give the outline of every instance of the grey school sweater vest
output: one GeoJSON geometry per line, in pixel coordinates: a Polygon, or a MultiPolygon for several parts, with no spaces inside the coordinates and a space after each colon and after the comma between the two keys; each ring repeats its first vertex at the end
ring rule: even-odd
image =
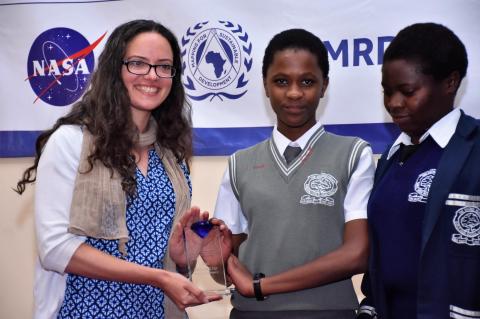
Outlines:
{"type": "MultiPolygon", "coordinates": [[[[322,126],[311,138],[299,156],[288,167],[271,139],[265,141],[245,150],[238,151],[230,157],[229,165],[232,188],[248,221],[248,239],[240,245],[239,258],[252,273],[263,272],[267,277],[311,261],[336,249],[342,244],[344,225],[345,221],[343,204],[350,177],[356,166],[361,153],[367,143],[357,138],[339,136],[327,133],[322,126]]],[[[258,301],[254,298],[246,298],[237,293],[232,296],[232,304],[238,310],[261,311],[354,309],[358,304],[351,280],[348,279],[319,287],[290,293],[271,295],[266,301],[258,301]]]]}

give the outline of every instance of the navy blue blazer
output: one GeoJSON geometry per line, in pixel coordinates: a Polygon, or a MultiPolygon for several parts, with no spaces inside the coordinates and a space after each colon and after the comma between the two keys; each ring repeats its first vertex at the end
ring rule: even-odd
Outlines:
{"type": "MultiPolygon", "coordinates": [[[[428,195],[424,220],[422,226],[421,248],[418,273],[417,319],[462,318],[480,319],[480,129],[478,121],[462,112],[455,133],[444,150],[428,195]]],[[[377,277],[378,259],[378,243],[383,238],[376,238],[370,231],[370,242],[371,248],[368,273],[363,277],[362,290],[367,297],[362,301],[358,318],[369,318],[368,314],[374,307],[379,319],[388,319],[381,278],[377,277]]],[[[377,181],[381,179],[392,163],[386,160],[388,150],[382,156],[377,165],[374,188],[377,181]]]]}

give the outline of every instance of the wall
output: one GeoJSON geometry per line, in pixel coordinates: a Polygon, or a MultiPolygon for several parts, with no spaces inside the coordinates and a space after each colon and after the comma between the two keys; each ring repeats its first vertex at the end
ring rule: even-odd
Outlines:
{"type": "MultiPolygon", "coordinates": [[[[36,255],[33,214],[33,194],[34,187],[28,187],[25,193],[21,196],[15,193],[12,189],[25,169],[33,162],[32,158],[0,158],[0,250],[1,254],[0,271],[0,318],[18,319],[31,318],[33,306],[33,284],[34,276],[33,272],[36,255]]],[[[192,164],[193,204],[199,206],[202,210],[213,211],[219,183],[226,167],[227,157],[195,157],[192,164]]],[[[230,307],[228,299],[222,301],[189,309],[191,319],[209,318],[214,319],[223,319],[228,317],[230,307]]],[[[354,282],[358,288],[361,276],[356,276],[354,282]]]]}

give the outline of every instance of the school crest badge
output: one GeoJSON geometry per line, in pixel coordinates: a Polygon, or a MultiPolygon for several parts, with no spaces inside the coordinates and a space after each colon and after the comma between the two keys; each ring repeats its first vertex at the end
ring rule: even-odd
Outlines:
{"type": "Polygon", "coordinates": [[[418,175],[414,187],[414,191],[408,195],[408,202],[419,202],[426,203],[431,185],[436,173],[436,169],[430,169],[418,175]]]}
{"type": "Polygon", "coordinates": [[[335,177],[330,174],[326,173],[321,173],[319,174],[313,174],[308,176],[304,184],[304,189],[307,194],[303,195],[300,200],[300,204],[319,204],[329,206],[333,206],[335,203],[334,199],[331,196],[337,192],[338,188],[338,182],[335,177]]]}
{"type": "Polygon", "coordinates": [[[471,246],[480,246],[480,207],[467,207],[469,206],[460,208],[456,211],[453,220],[453,224],[458,233],[452,235],[452,241],[458,244],[465,244],[471,246]]]}

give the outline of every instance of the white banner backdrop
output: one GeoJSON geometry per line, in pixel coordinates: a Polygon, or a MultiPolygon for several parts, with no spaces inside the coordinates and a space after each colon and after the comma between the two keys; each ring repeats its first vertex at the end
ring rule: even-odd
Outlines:
{"type": "Polygon", "coordinates": [[[183,81],[193,109],[193,122],[195,130],[195,155],[226,155],[264,139],[270,134],[275,118],[263,91],[261,67],[264,50],[271,37],[280,31],[291,28],[304,28],[316,34],[325,42],[330,54],[330,84],[316,116],[329,130],[340,134],[361,136],[371,143],[376,153],[383,151],[397,133],[383,107],[381,80],[381,61],[384,50],[394,35],[405,26],[418,22],[438,22],[450,28],[463,40],[469,55],[469,68],[457,98],[456,105],[479,119],[480,83],[480,0],[402,0],[272,1],[255,1],[117,0],[110,1],[0,1],[0,59],[2,66],[0,117],[0,157],[31,156],[34,152],[34,141],[39,132],[51,126],[57,118],[65,114],[86,88],[95,64],[107,38],[117,25],[133,19],[154,19],[164,24],[176,34],[181,46],[184,65],[183,81]]]}

